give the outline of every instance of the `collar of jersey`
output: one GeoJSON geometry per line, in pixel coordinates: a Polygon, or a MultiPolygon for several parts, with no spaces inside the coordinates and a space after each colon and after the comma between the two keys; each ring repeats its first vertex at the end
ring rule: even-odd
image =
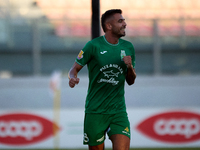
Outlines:
{"type": "Polygon", "coordinates": [[[119,41],[117,44],[112,44],[107,41],[105,37],[105,34],[103,37],[106,43],[112,46],[116,46],[119,45],[119,41]]]}

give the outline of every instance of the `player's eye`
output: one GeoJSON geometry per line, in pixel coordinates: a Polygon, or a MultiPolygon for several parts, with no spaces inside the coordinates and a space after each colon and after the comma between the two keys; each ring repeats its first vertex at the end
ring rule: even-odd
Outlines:
{"type": "Polygon", "coordinates": [[[119,19],[118,22],[121,23],[126,20],[124,19],[119,19]]]}

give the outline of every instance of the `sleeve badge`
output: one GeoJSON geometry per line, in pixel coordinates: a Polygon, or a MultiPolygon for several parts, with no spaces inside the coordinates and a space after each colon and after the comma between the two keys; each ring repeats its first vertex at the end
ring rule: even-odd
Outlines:
{"type": "Polygon", "coordinates": [[[78,59],[84,58],[83,57],[83,53],[85,53],[81,50],[78,55],[77,58],[78,59]]]}

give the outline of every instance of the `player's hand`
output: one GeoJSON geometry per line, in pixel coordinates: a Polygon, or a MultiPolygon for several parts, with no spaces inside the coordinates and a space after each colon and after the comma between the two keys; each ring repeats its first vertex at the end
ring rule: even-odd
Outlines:
{"type": "Polygon", "coordinates": [[[126,64],[128,68],[132,66],[132,60],[131,56],[124,56],[123,60],[125,64],[126,64]]]}
{"type": "Polygon", "coordinates": [[[78,78],[70,78],[69,81],[69,85],[72,89],[76,84],[78,84],[80,79],[78,78]]]}

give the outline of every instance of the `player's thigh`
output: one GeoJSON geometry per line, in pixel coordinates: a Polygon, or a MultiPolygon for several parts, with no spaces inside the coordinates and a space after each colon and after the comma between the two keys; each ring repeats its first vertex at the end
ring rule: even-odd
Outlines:
{"type": "Polygon", "coordinates": [[[113,146],[113,150],[129,150],[130,146],[130,138],[125,135],[121,134],[115,134],[110,137],[110,138],[112,142],[113,146]]]}
{"type": "Polygon", "coordinates": [[[102,144],[95,146],[90,146],[89,144],[88,148],[89,146],[89,150],[104,150],[105,149],[104,144],[103,142],[102,144]]]}
{"type": "Polygon", "coordinates": [[[105,133],[109,125],[109,117],[107,115],[97,114],[85,114],[84,125],[84,139],[83,143],[88,145],[93,146],[101,145],[105,140],[105,133]]]}

